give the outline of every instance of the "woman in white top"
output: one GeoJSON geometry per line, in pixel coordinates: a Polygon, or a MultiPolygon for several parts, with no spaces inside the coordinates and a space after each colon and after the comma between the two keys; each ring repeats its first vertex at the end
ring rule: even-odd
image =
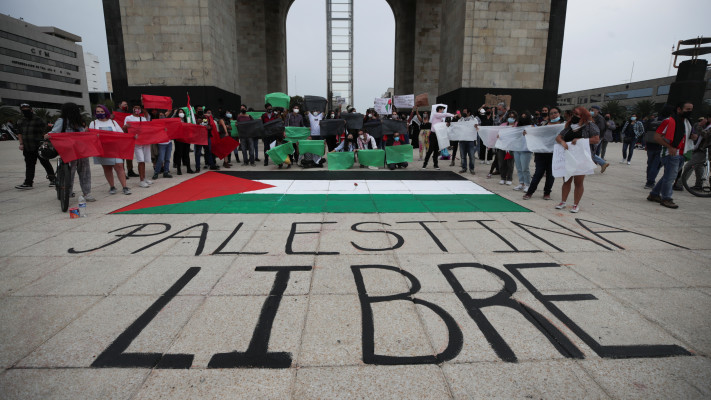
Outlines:
{"type": "MultiPolygon", "coordinates": [[[[116,190],[114,183],[113,170],[115,170],[118,178],[123,188],[123,193],[127,195],[132,194],[126,183],[126,178],[122,159],[118,158],[94,157],[94,164],[102,165],[105,177],[110,185],[109,194],[115,194],[116,190]]],[[[123,133],[123,131],[119,124],[110,118],[112,114],[106,106],[100,104],[95,107],[94,115],[96,119],[89,124],[89,128],[108,131],[123,133]]]]}

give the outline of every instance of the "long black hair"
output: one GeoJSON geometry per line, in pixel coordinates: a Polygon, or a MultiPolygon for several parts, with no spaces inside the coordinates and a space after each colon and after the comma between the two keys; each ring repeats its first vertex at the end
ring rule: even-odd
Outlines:
{"type": "Polygon", "coordinates": [[[64,103],[61,107],[62,128],[62,132],[66,132],[68,127],[78,130],[80,128],[85,127],[85,123],[82,117],[80,108],[77,104],[70,102],[64,103]]]}

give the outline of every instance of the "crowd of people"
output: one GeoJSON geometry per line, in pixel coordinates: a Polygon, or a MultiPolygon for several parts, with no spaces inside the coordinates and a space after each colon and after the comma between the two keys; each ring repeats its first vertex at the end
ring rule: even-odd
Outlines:
{"type": "MultiPolygon", "coordinates": [[[[479,137],[477,141],[451,141],[448,148],[440,150],[434,126],[442,122],[474,121],[474,126],[496,126],[529,127],[565,124],[555,141],[566,150],[580,139],[589,139],[592,159],[603,174],[610,165],[605,159],[608,143],[615,141],[617,126],[610,114],[603,114],[600,106],[579,107],[563,112],[558,106],[544,106],[532,112],[525,110],[518,112],[501,103],[493,107],[482,105],[477,109],[463,108],[449,114],[442,105],[431,113],[414,108],[406,111],[394,109],[389,115],[380,115],[372,108],[363,113],[363,123],[385,119],[403,121],[404,131],[375,137],[365,129],[348,129],[345,121],[342,130],[324,135],[320,130],[320,121],[342,118],[342,110],[304,111],[298,104],[289,110],[266,103],[261,117],[264,124],[281,119],[286,127],[305,127],[310,129],[309,139],[324,139],[324,156],[306,152],[300,154],[298,149],[278,166],[323,167],[329,152],[354,152],[357,160],[357,151],[409,144],[416,148],[424,170],[432,159],[433,168],[439,170],[439,161],[448,160],[453,167],[458,155],[461,165],[460,173],[475,174],[475,154],[483,165],[491,165],[486,179],[499,175],[499,184],[513,186],[513,172],[515,168],[518,182],[512,189],[523,193],[523,200],[531,199],[544,176],[543,199],[550,201],[554,183],[552,153],[536,153],[487,148],[479,137]],[[531,159],[534,163],[534,173],[530,172],[531,159]]],[[[254,167],[262,154],[265,167],[269,162],[268,149],[285,142],[285,133],[261,137],[261,151],[259,138],[243,137],[233,153],[219,160],[211,151],[212,126],[207,122],[213,117],[220,137],[232,135],[232,122],[240,123],[254,119],[252,110],[243,104],[238,111],[197,106],[194,111],[194,122],[208,127],[207,145],[192,145],[176,140],[150,145],[136,145],[133,160],[113,158],[94,157],[94,163],[102,166],[111,194],[117,193],[114,174],[121,185],[123,194],[132,194],[127,182],[131,178],[138,178],[140,188],[149,188],[159,177],[172,178],[171,167],[179,175],[197,173],[207,169],[233,168],[232,159],[246,167],[254,167]],[[154,173],[147,173],[146,166],[150,162],[154,173]]],[[[631,164],[634,150],[639,146],[648,153],[645,188],[652,189],[648,199],[671,208],[679,207],[672,200],[673,189],[679,189],[679,181],[686,154],[701,160],[710,144],[711,117],[701,117],[693,127],[690,121],[693,105],[688,101],[675,107],[667,106],[658,114],[640,121],[633,112],[622,125],[619,134],[622,144],[622,163],[631,164]],[[665,169],[662,178],[656,181],[662,165],[665,169]]],[[[178,118],[185,123],[190,120],[184,109],[165,110],[145,109],[139,103],[129,108],[128,102],[122,101],[116,111],[129,114],[120,125],[107,106],[98,104],[93,111],[93,120],[87,124],[82,118],[80,108],[69,102],[62,107],[60,117],[53,125],[50,132],[80,132],[88,129],[127,132],[132,123],[164,118],[178,118]]],[[[47,138],[47,123],[34,114],[29,104],[21,104],[22,117],[18,123],[20,146],[26,165],[25,181],[15,188],[25,190],[33,188],[36,162],[40,161],[51,187],[57,183],[51,162],[40,157],[38,151],[41,141],[47,138]]],[[[578,213],[584,190],[584,174],[565,181],[561,189],[561,200],[554,208],[567,209],[568,196],[574,184],[574,192],[570,212],[578,213]]],[[[71,161],[72,179],[77,172],[83,197],[88,201],[96,201],[91,192],[90,160],[87,158],[71,161]]],[[[389,169],[408,168],[408,162],[386,164],[389,169]]],[[[358,112],[353,107],[346,110],[351,116],[358,112]]],[[[697,174],[697,186],[702,184],[700,170],[697,174]]]]}

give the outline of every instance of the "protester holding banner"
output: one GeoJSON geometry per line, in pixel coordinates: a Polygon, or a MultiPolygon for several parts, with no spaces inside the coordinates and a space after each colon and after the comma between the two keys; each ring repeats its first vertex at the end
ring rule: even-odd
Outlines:
{"type": "MultiPolygon", "coordinates": [[[[275,135],[266,135],[262,138],[263,148],[264,162],[264,166],[267,166],[269,161],[267,153],[270,143],[274,142],[274,141],[279,139],[279,136],[275,135]]],[[[266,103],[265,106],[266,113],[262,114],[261,119],[263,124],[279,119],[279,115],[273,111],[273,107],[270,103],[266,103]]],[[[282,136],[283,138],[283,131],[282,136]]]]}
{"type": "MultiPolygon", "coordinates": [[[[501,149],[497,149],[498,167],[501,177],[499,184],[512,185],[512,178],[514,166],[514,157],[510,152],[501,149]]],[[[500,126],[517,126],[518,122],[518,113],[513,110],[509,110],[506,116],[505,122],[501,123],[500,126]]]]}
{"type": "Polygon", "coordinates": [[[439,123],[444,121],[448,117],[450,118],[456,116],[453,114],[444,112],[445,107],[440,105],[436,107],[435,111],[432,116],[431,123],[431,129],[428,140],[429,144],[429,147],[425,157],[422,169],[426,169],[430,156],[435,153],[437,154],[433,157],[433,164],[435,169],[437,170],[441,169],[438,166],[439,152],[440,150],[434,126],[439,123]]]}
{"type": "MultiPolygon", "coordinates": [[[[475,169],[474,155],[477,150],[478,137],[477,140],[459,140],[460,148],[461,169],[459,172],[464,174],[467,170],[467,159],[470,173],[473,175],[475,174],[474,167],[475,169]]],[[[472,114],[470,114],[468,109],[464,108],[462,111],[462,116],[461,121],[465,122],[468,121],[474,121],[474,129],[478,130],[478,127],[481,123],[478,117],[472,114]]]]}
{"type": "MultiPolygon", "coordinates": [[[[255,166],[256,152],[257,142],[258,138],[248,137],[244,137],[240,136],[240,144],[242,149],[243,161],[244,161],[243,166],[249,166],[247,165],[255,166]]],[[[247,108],[245,104],[241,104],[240,111],[236,119],[237,122],[244,122],[253,120],[253,117],[247,114],[247,108]]],[[[272,115],[274,111],[270,103],[265,103],[266,113],[272,115]]],[[[265,145],[265,150],[268,148],[265,145]]]]}
{"type": "Polygon", "coordinates": [[[304,123],[303,117],[300,113],[299,106],[294,106],[291,113],[287,115],[285,122],[285,126],[294,127],[301,127],[305,126],[304,123]]]}
{"type": "MultiPolygon", "coordinates": [[[[186,173],[191,174],[196,173],[191,167],[189,156],[190,150],[190,144],[177,139],[173,140],[175,144],[174,159],[177,170],[177,175],[182,175],[182,166],[186,166],[186,173]]],[[[175,109],[171,117],[172,118],[178,117],[183,123],[187,123],[187,118],[185,112],[181,109],[175,109]]]]}
{"type": "MultiPolygon", "coordinates": [[[[586,108],[578,106],[573,111],[573,116],[566,123],[565,127],[556,138],[556,142],[562,146],[566,151],[569,150],[569,146],[575,146],[578,139],[589,139],[590,144],[595,144],[599,143],[599,130],[593,121],[591,116],[586,108]]],[[[572,184],[575,183],[574,196],[574,202],[570,212],[575,213],[579,212],[579,204],[584,192],[584,188],[583,184],[585,175],[575,175],[563,183],[561,196],[561,202],[554,207],[557,209],[565,209],[567,200],[572,184]]]]}
{"type": "MultiPolygon", "coordinates": [[[[485,146],[481,137],[478,137],[478,147],[479,159],[481,160],[481,164],[491,164],[495,154],[495,150],[485,146]]],[[[481,122],[481,126],[493,126],[494,122],[491,109],[490,109],[484,105],[479,109],[479,117],[481,122]]]]}
{"type": "MultiPolygon", "coordinates": [[[[156,160],[154,166],[154,172],[152,180],[158,179],[158,175],[162,173],[164,178],[172,178],[172,175],[170,173],[170,155],[172,152],[172,143],[169,139],[168,141],[159,143],[152,146],[152,148],[157,148],[156,160]]],[[[165,119],[165,114],[161,112],[155,119],[165,119]]]]}
{"type": "MultiPolygon", "coordinates": [[[[154,182],[146,178],[145,169],[145,162],[151,160],[151,152],[149,144],[144,144],[142,145],[136,144],[134,151],[134,159],[138,164],[138,175],[140,180],[139,187],[146,188],[154,182]]],[[[142,109],[141,105],[137,104],[132,107],[132,115],[125,117],[123,129],[127,133],[129,127],[132,122],[145,122],[149,121],[142,115],[142,109]]]]}
{"type": "MultiPolygon", "coordinates": [[[[54,124],[50,133],[71,132],[82,132],[86,131],[86,126],[84,122],[78,105],[70,102],[62,105],[60,117],[54,124]]],[[[73,188],[74,178],[78,171],[80,185],[85,201],[92,202],[96,200],[91,193],[91,178],[90,163],[88,158],[80,158],[70,162],[71,174],[70,183],[71,187],[70,190],[73,194],[73,188]]],[[[49,139],[49,135],[45,135],[45,139],[49,139]]]]}
{"type": "MultiPolygon", "coordinates": [[[[118,158],[98,157],[94,157],[94,163],[102,166],[106,179],[110,186],[109,194],[113,195],[117,192],[115,187],[114,180],[113,171],[115,171],[119,181],[123,188],[123,194],[130,195],[131,191],[127,186],[125,172],[122,159],[118,158]]],[[[95,107],[94,114],[96,119],[89,124],[89,129],[93,129],[123,133],[122,129],[117,122],[110,119],[111,113],[106,106],[100,104],[95,107]]]]}
{"type": "MultiPolygon", "coordinates": [[[[531,181],[530,166],[530,162],[533,154],[529,151],[514,151],[514,161],[517,173],[519,184],[512,190],[521,190],[527,193],[531,181]]],[[[534,126],[530,113],[527,111],[522,112],[516,125],[520,127],[529,126],[534,126]]],[[[526,134],[525,129],[522,135],[526,134]]]]}
{"type": "MultiPolygon", "coordinates": [[[[555,179],[552,172],[553,153],[535,152],[534,159],[535,170],[528,189],[523,197],[524,201],[530,199],[537,189],[537,187],[544,175],[546,178],[544,186],[544,191],[543,200],[552,200],[550,196],[555,179]]],[[[556,106],[552,107],[546,107],[546,116],[542,123],[545,125],[558,125],[563,123],[560,113],[560,109],[556,106]]]]}

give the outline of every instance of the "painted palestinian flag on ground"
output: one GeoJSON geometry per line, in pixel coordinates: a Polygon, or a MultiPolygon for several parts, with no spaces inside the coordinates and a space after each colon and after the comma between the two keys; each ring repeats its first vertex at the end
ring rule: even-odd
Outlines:
{"type": "Polygon", "coordinates": [[[528,209],[488,191],[470,180],[450,171],[367,171],[259,171],[239,172],[233,171],[207,172],[114,212],[124,214],[225,214],[256,213],[412,213],[435,212],[528,212],[528,209]]]}

